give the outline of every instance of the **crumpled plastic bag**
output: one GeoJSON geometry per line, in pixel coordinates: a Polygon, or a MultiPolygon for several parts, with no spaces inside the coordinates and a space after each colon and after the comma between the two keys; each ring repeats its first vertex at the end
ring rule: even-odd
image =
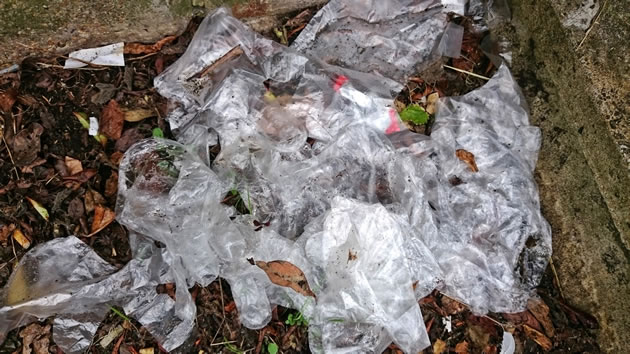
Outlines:
{"type": "MultiPolygon", "coordinates": [[[[117,211],[118,221],[129,229],[134,260],[117,272],[74,237],[54,240],[33,249],[25,256],[2,294],[0,334],[33,319],[60,313],[55,324],[55,340],[67,354],[84,350],[110,305],[118,305],[147,328],[166,350],[183,351],[194,328],[196,308],[187,289],[196,283],[204,286],[220,276],[229,282],[242,324],[255,330],[269,323],[273,304],[298,309],[309,322],[309,343],[313,352],[382,352],[392,341],[407,353],[417,352],[430,345],[417,301],[435,288],[469,305],[474,312],[521,312],[543,272],[551,252],[551,231],[541,214],[533,172],[540,143],[540,130],[529,125],[524,99],[505,64],[486,85],[462,97],[443,98],[438,102],[435,126],[430,138],[404,130],[391,104],[411,66],[392,71],[384,64],[378,73],[349,61],[335,66],[263,38],[221,9],[204,20],[185,54],[155,80],[156,88],[178,106],[168,117],[179,142],[157,139],[144,140],[128,149],[120,165],[117,211]],[[265,272],[248,261],[288,261],[302,271],[316,298],[272,283],[265,272]],[[59,257],[67,257],[69,266],[63,278],[73,279],[75,270],[83,275],[57,287],[47,285],[54,276],[27,278],[32,298],[12,300],[16,282],[27,269],[36,269],[38,274],[57,274],[51,265],[59,257]],[[250,214],[242,214],[233,207],[222,204],[224,196],[237,190],[250,214]],[[156,292],[155,286],[174,281],[177,301],[156,292]],[[479,171],[475,172],[456,156],[459,149],[473,154],[479,171]],[[220,144],[221,153],[212,161],[208,147],[220,144]],[[50,261],[42,262],[39,255],[45,254],[50,261]]],[[[385,9],[398,21],[419,16],[429,22],[433,13],[442,22],[445,9],[436,7],[440,1],[415,1],[418,12],[405,18],[407,7],[385,9]]],[[[373,22],[364,23],[364,30],[382,33],[380,11],[366,14],[373,22]]],[[[439,35],[417,45],[428,57],[440,39],[439,35]]],[[[308,26],[321,24],[325,9],[308,26]]],[[[366,1],[347,1],[348,9],[366,1]]],[[[335,56],[345,48],[328,52],[335,56]]]]}

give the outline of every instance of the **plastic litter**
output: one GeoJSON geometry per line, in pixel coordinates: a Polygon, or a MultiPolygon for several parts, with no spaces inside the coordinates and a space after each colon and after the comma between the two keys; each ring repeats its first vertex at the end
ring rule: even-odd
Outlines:
{"type": "Polygon", "coordinates": [[[80,68],[88,65],[88,63],[97,65],[116,66],[125,66],[123,51],[124,51],[124,43],[122,42],[101,47],[78,50],[70,53],[69,57],[66,61],[64,67],[66,69],[71,69],[80,68]]]}
{"type": "MultiPolygon", "coordinates": [[[[529,125],[524,99],[505,64],[486,85],[464,96],[439,99],[432,136],[428,137],[405,130],[391,105],[405,75],[416,66],[415,60],[397,70],[382,56],[405,46],[409,36],[372,52],[383,71],[344,56],[332,66],[316,59],[322,34],[313,30],[329,16],[344,18],[323,8],[304,31],[319,34],[290,49],[259,36],[221,8],[203,21],[185,54],[154,81],[158,91],[178,105],[168,118],[179,142],[158,139],[143,140],[129,149],[120,164],[117,208],[118,221],[129,229],[134,259],[118,272],[75,237],[57,239],[34,248],[21,261],[1,295],[0,335],[26,322],[56,314],[54,340],[67,354],[85,350],[110,306],[120,306],[149,330],[167,351],[185,351],[196,317],[196,308],[187,289],[197,283],[204,286],[220,276],[229,281],[242,324],[252,329],[265,327],[275,304],[300,310],[309,322],[309,343],[313,352],[382,352],[392,341],[407,353],[415,353],[430,345],[417,301],[435,288],[469,305],[475,313],[524,311],[530,293],[538,283],[551,253],[551,230],[541,214],[533,173],[540,144],[540,131],[529,125]],[[262,270],[247,261],[288,261],[302,270],[316,298],[273,284],[262,270]],[[243,214],[221,202],[230,191],[237,191],[250,214],[243,214]],[[479,171],[475,173],[455,155],[460,148],[474,154],[479,171]],[[155,291],[156,284],[175,282],[177,301],[155,291]],[[220,144],[221,153],[212,162],[208,147],[220,144]]],[[[402,1],[380,10],[381,2],[369,2],[374,11],[361,10],[363,34],[381,32],[406,20],[440,25],[417,44],[418,59],[431,60],[446,25],[440,1],[402,1]]],[[[348,1],[340,14],[367,1],[348,1]]],[[[341,6],[334,0],[327,6],[341,6]]],[[[344,46],[331,54],[344,52],[344,46]]]]}
{"type": "Polygon", "coordinates": [[[502,339],[501,350],[500,354],[513,354],[515,350],[516,346],[515,341],[513,336],[510,332],[504,331],[503,337],[502,339]]]}

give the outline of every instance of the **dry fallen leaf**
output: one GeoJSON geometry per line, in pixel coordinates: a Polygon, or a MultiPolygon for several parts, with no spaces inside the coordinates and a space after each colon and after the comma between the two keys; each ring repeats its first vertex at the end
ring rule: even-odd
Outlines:
{"type": "Polygon", "coordinates": [[[434,354],[441,354],[446,351],[447,347],[446,342],[443,341],[439,339],[437,339],[433,345],[433,350],[434,354]]]}
{"type": "Polygon", "coordinates": [[[31,243],[30,239],[25,235],[24,235],[20,229],[15,229],[12,236],[15,241],[21,245],[24,249],[28,249],[30,247],[31,243]]]}
{"type": "Polygon", "coordinates": [[[86,192],[84,197],[84,201],[85,209],[87,213],[91,213],[95,208],[98,205],[102,205],[106,204],[106,201],[104,197],[98,192],[89,188],[86,192]]]}
{"type": "Polygon", "coordinates": [[[116,151],[110,155],[110,160],[115,166],[119,166],[120,163],[123,157],[123,153],[119,151],[116,151]]]}
{"type": "Polygon", "coordinates": [[[458,314],[466,310],[467,306],[454,299],[450,298],[444,295],[441,299],[442,308],[443,308],[445,312],[449,315],[453,315],[458,314]]]}
{"type": "Polygon", "coordinates": [[[92,236],[102,230],[115,220],[115,213],[111,210],[107,208],[100,205],[96,205],[94,209],[94,216],[91,229],[91,232],[88,237],[92,236]]]}
{"type": "Polygon", "coordinates": [[[26,198],[29,202],[43,218],[47,221],[49,220],[49,214],[46,208],[45,208],[38,202],[32,199],[33,198],[26,197],[26,198]]]}
{"type": "Polygon", "coordinates": [[[428,114],[434,115],[436,111],[436,104],[439,98],[439,94],[436,92],[427,96],[427,104],[425,110],[428,114]]]}
{"type": "Polygon", "coordinates": [[[34,351],[35,354],[49,354],[49,344],[51,328],[51,325],[42,326],[37,323],[33,323],[20,331],[19,335],[22,339],[22,354],[29,354],[34,351]]]}
{"type": "Polygon", "coordinates": [[[457,151],[456,149],[456,154],[457,158],[466,163],[470,168],[473,172],[478,172],[479,170],[476,164],[474,154],[471,153],[463,149],[458,149],[457,151]]]}
{"type": "Polygon", "coordinates": [[[151,117],[156,116],[156,114],[155,110],[147,109],[137,109],[133,110],[130,110],[124,111],[124,120],[130,122],[137,122],[145,119],[151,117]]]}
{"type": "Polygon", "coordinates": [[[110,100],[108,104],[103,109],[101,114],[100,123],[100,131],[104,134],[112,139],[116,140],[120,138],[122,134],[123,127],[124,121],[124,114],[115,100],[110,100]]]}
{"type": "Polygon", "coordinates": [[[458,343],[455,348],[455,352],[458,354],[465,354],[469,353],[469,346],[468,342],[464,341],[459,343],[458,343]]]}
{"type": "Polygon", "coordinates": [[[543,348],[543,350],[547,351],[551,350],[552,346],[552,342],[551,341],[547,336],[540,332],[526,325],[523,325],[523,328],[527,336],[538,344],[543,348]]]}
{"type": "Polygon", "coordinates": [[[15,226],[14,224],[11,224],[7,225],[2,225],[0,228],[0,243],[5,244],[6,244],[9,236],[15,230],[15,226]]]}
{"type": "Polygon", "coordinates": [[[83,171],[81,161],[78,160],[68,156],[66,156],[64,161],[68,172],[70,175],[74,175],[83,171]]]}
{"type": "Polygon", "coordinates": [[[304,274],[299,268],[289,262],[280,260],[268,262],[260,261],[254,262],[253,258],[248,260],[252,265],[254,264],[265,271],[271,282],[277,285],[290,288],[301,294],[308,296],[316,297],[314,293],[311,290],[304,274]]]}
{"type": "Polygon", "coordinates": [[[111,197],[115,195],[116,195],[118,186],[118,173],[112,170],[112,174],[110,176],[107,180],[105,185],[105,189],[104,193],[106,197],[111,197]]]}
{"type": "Polygon", "coordinates": [[[0,92],[0,110],[4,112],[9,112],[13,106],[17,99],[17,91],[13,88],[11,88],[3,92],[0,92]]]}
{"type": "Polygon", "coordinates": [[[150,347],[152,348],[147,348],[141,349],[139,350],[139,354],[154,354],[154,348],[150,347]]]}
{"type": "Polygon", "coordinates": [[[555,330],[549,315],[550,311],[548,306],[540,299],[531,298],[527,304],[527,308],[533,315],[543,327],[546,334],[550,337],[554,337],[555,333],[555,330]]]}
{"type": "Polygon", "coordinates": [[[20,167],[28,165],[37,159],[39,153],[41,148],[41,141],[40,137],[44,131],[44,127],[37,123],[32,123],[26,128],[22,130],[16,135],[13,138],[11,145],[13,159],[16,165],[20,167]]]}
{"type": "Polygon", "coordinates": [[[175,36],[169,36],[164,38],[153,44],[146,44],[134,42],[132,43],[125,43],[124,50],[124,54],[136,54],[134,55],[143,54],[148,54],[156,52],[160,50],[164,45],[169,43],[178,38],[175,36]]]}

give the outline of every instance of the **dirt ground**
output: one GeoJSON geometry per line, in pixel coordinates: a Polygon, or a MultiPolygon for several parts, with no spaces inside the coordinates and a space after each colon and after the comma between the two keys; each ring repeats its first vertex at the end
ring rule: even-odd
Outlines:
{"type": "MultiPolygon", "coordinates": [[[[117,167],[124,152],[134,143],[155,134],[155,128],[160,128],[166,138],[172,138],[165,117],[168,110],[167,102],[153,89],[153,79],[184,52],[201,19],[194,19],[185,33],[158,49],[154,48],[143,54],[126,55],[126,67],[89,67],[79,70],[63,70],[64,58],[29,58],[24,61],[19,72],[0,75],[0,270],[0,287],[5,285],[15,264],[32,247],[57,237],[76,235],[91,246],[105,260],[121,268],[131,257],[126,230],[115,221],[108,223],[100,219],[99,211],[114,210],[117,191],[117,167]],[[144,112],[148,117],[135,122],[125,121],[120,138],[108,138],[104,144],[91,136],[77,117],[101,117],[113,100],[124,111],[144,112]],[[39,203],[48,213],[48,220],[34,207],[39,203]]],[[[598,353],[599,349],[595,339],[597,323],[590,315],[577,311],[565,303],[551,265],[536,292],[540,298],[531,301],[528,311],[516,314],[491,314],[480,316],[473,315],[465,305],[436,292],[419,301],[433,346],[424,353],[499,353],[504,330],[514,334],[518,353],[598,353]]],[[[238,313],[227,282],[218,280],[204,288],[197,286],[190,290],[197,304],[197,332],[193,340],[194,353],[273,353],[274,343],[282,354],[308,352],[307,324],[297,311],[276,307],[271,323],[262,330],[255,331],[244,328],[238,321],[238,313]]],[[[138,353],[147,348],[162,351],[154,339],[141,325],[118,311],[112,311],[102,324],[89,351],[95,353],[138,353]],[[123,332],[103,348],[102,340],[110,331],[121,325],[123,332]]],[[[484,80],[439,68],[430,73],[420,73],[412,79],[397,100],[401,110],[412,103],[423,102],[433,93],[443,96],[463,94],[483,84],[484,80]]],[[[49,320],[10,331],[6,341],[0,345],[0,353],[61,353],[53,342],[49,320]]],[[[479,49],[480,37],[467,31],[464,40],[464,59],[450,59],[446,64],[484,76],[491,76],[494,69],[490,61],[479,49]]],[[[291,21],[284,32],[266,34],[279,42],[291,42],[309,18],[303,15],[300,21],[291,21]]],[[[427,125],[409,125],[416,132],[430,134],[430,119],[427,125]]],[[[386,352],[402,353],[394,344],[386,352]]],[[[173,288],[166,284],[161,290],[172,294],[173,288]]],[[[466,26],[466,19],[453,19],[466,26]]]]}

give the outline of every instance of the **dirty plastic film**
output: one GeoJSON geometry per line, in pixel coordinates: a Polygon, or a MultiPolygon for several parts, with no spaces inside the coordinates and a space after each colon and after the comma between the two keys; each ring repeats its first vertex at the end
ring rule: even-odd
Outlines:
{"type": "Polygon", "coordinates": [[[204,19],[185,54],[155,80],[155,86],[174,106],[168,118],[178,140],[149,139],[130,147],[120,164],[116,219],[129,230],[133,259],[121,269],[114,269],[77,237],[59,238],[38,246],[23,257],[0,296],[0,340],[11,328],[56,314],[53,338],[66,354],[85,351],[101,321],[114,305],[141,323],[167,351],[186,351],[195,324],[196,308],[188,289],[195,284],[204,286],[221,276],[230,284],[241,322],[252,330],[266,327],[275,305],[298,309],[309,323],[309,343],[313,352],[381,352],[393,341],[406,353],[416,353],[430,345],[417,301],[436,289],[469,305],[475,313],[522,311],[539,280],[551,253],[551,231],[541,214],[533,173],[540,144],[540,131],[529,124],[523,96],[505,64],[484,86],[463,96],[439,99],[432,136],[418,135],[404,128],[392,104],[407,75],[446,54],[455,55],[460,43],[460,29],[448,24],[446,12],[464,10],[465,1],[331,1],[314,17],[291,49],[259,36],[222,8],[204,19]],[[249,262],[287,261],[302,271],[314,296],[272,283],[263,269],[249,262]],[[457,157],[458,149],[475,155],[478,173],[457,157]],[[176,300],[156,291],[157,284],[176,283],[176,300]],[[223,204],[226,195],[238,196],[240,207],[223,204]],[[218,156],[209,152],[220,145],[218,156]]]}

